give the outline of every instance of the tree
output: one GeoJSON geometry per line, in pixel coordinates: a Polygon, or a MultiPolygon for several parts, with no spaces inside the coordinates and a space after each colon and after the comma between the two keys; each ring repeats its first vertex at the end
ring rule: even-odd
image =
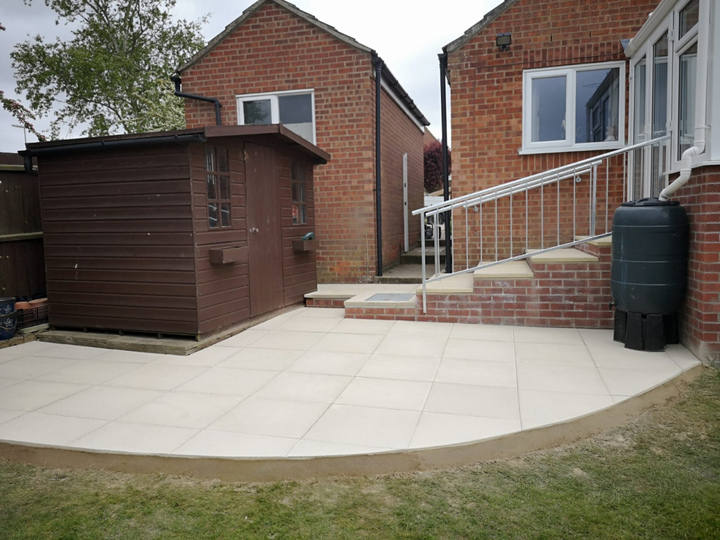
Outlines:
{"type": "MultiPolygon", "coordinates": [[[[22,124],[25,130],[29,131],[37,137],[41,141],[45,141],[46,137],[42,134],[36,131],[33,125],[30,121],[36,119],[33,113],[26,108],[18,101],[10,98],[5,97],[3,90],[0,90],[0,105],[22,124]]],[[[5,31],[6,29],[0,22],[0,30],[5,31]]]]}
{"type": "Polygon", "coordinates": [[[177,0],[44,0],[57,14],[56,24],[74,24],[73,40],[48,42],[40,35],[16,45],[11,54],[18,92],[25,92],[31,108],[43,116],[59,105],[50,129],[55,138],[63,124],[73,128],[83,123],[90,125],[83,133],[93,137],[122,132],[133,133],[184,128],[183,100],[173,95],[173,85],[169,78],[182,62],[197,52],[204,45],[200,29],[206,18],[193,22],[184,20],[174,21],[169,14],[177,0]]]}
{"type": "Polygon", "coordinates": [[[20,122],[24,129],[35,135],[39,141],[45,141],[47,140],[46,136],[36,131],[30,120],[35,120],[34,114],[16,100],[4,96],[4,91],[0,90],[0,103],[2,103],[2,107],[20,122]]]}
{"type": "MultiPolygon", "coordinates": [[[[442,146],[440,142],[434,141],[424,146],[424,184],[426,193],[431,193],[443,187],[443,173],[442,150],[442,146]]],[[[448,148],[448,176],[451,172],[451,152],[448,148]]]]}

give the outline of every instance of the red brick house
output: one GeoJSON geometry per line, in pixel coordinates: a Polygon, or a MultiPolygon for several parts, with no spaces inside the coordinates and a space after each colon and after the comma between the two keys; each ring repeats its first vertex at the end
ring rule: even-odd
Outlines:
{"type": "MultiPolygon", "coordinates": [[[[454,211],[454,271],[463,270],[483,262],[523,256],[529,249],[571,244],[584,235],[599,235],[611,232],[612,211],[623,201],[658,195],[679,176],[682,181],[663,193],[679,201],[688,211],[691,230],[687,295],[680,313],[680,341],[704,361],[719,362],[720,349],[720,137],[712,129],[720,124],[720,6],[712,0],[506,0],[458,39],[444,47],[451,90],[453,161],[453,196],[472,210],[457,205],[454,211]]],[[[580,245],[579,249],[596,258],[597,264],[571,267],[563,261],[531,260],[528,275],[477,280],[470,300],[451,295],[429,297],[424,317],[444,321],[437,313],[451,311],[455,320],[552,326],[611,327],[609,275],[609,247],[580,245]]]]}
{"type": "MultiPolygon", "coordinates": [[[[411,210],[423,206],[423,133],[428,122],[374,51],[284,0],[259,0],[246,10],[199,53],[180,69],[183,93],[217,98],[222,106],[222,124],[281,123],[332,155],[328,164],[317,169],[315,177],[315,233],[320,246],[317,255],[318,281],[323,282],[364,282],[398,262],[401,252],[418,243],[420,228],[419,219],[408,215],[411,210]],[[377,153],[376,103],[379,94],[380,98],[380,160],[377,153]],[[379,196],[381,221],[377,219],[376,192],[379,196]],[[380,192],[375,188],[378,171],[381,177],[380,192]],[[382,85],[376,84],[378,71],[382,85]]],[[[186,98],[186,122],[188,129],[216,123],[212,105],[186,98]]]]}

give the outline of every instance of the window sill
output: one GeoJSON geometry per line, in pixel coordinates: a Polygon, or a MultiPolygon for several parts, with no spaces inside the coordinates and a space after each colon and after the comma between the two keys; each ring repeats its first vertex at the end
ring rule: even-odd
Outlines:
{"type": "Polygon", "coordinates": [[[539,148],[520,148],[517,154],[524,155],[546,154],[557,153],[585,152],[606,151],[610,151],[623,148],[626,145],[620,141],[612,141],[614,142],[592,144],[588,145],[588,144],[569,146],[559,146],[539,148]]]}

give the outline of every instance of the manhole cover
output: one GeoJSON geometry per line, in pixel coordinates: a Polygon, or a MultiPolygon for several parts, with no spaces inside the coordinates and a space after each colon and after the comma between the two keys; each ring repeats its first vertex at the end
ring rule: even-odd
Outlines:
{"type": "Polygon", "coordinates": [[[393,294],[389,293],[379,293],[374,295],[367,299],[367,301],[392,302],[397,302],[408,301],[414,298],[416,294],[408,293],[393,294]]]}

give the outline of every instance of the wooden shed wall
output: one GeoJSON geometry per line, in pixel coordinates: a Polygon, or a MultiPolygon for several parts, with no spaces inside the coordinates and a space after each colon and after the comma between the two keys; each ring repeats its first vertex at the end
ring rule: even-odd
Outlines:
{"type": "Polygon", "coordinates": [[[211,264],[209,256],[211,249],[226,248],[242,248],[247,251],[246,199],[245,192],[245,173],[242,142],[223,139],[206,144],[192,144],[191,151],[193,206],[193,224],[195,232],[195,252],[196,256],[199,318],[199,333],[204,334],[245,320],[250,317],[248,266],[247,260],[225,265],[211,264]],[[229,149],[231,187],[232,227],[227,229],[210,229],[207,208],[207,175],[205,165],[205,157],[206,145],[229,149]]]}
{"type": "Polygon", "coordinates": [[[285,306],[304,301],[304,294],[317,290],[316,253],[311,251],[305,252],[295,252],[293,248],[293,240],[301,239],[305,234],[316,231],[314,198],[313,165],[306,160],[298,158],[297,162],[304,163],[306,183],[307,217],[307,223],[303,225],[294,225],[292,221],[291,174],[292,157],[284,156],[280,161],[282,238],[283,260],[283,278],[285,306]]]}
{"type": "Polygon", "coordinates": [[[50,324],[60,327],[76,327],[197,335],[198,324],[191,202],[189,154],[187,146],[173,144],[98,151],[71,151],[39,158],[39,165],[47,273],[48,296],[51,307],[50,324]]]}
{"type": "Polygon", "coordinates": [[[194,144],[192,148],[193,223],[195,228],[198,288],[199,333],[204,334],[241,322],[265,310],[251,306],[253,285],[249,260],[251,255],[248,228],[248,182],[278,182],[279,199],[269,202],[276,207],[264,209],[268,213],[279,212],[281,223],[278,232],[277,246],[281,246],[282,272],[272,272],[283,280],[276,286],[282,289],[282,297],[276,308],[302,302],[305,293],[314,291],[317,285],[315,252],[293,252],[292,241],[314,230],[314,201],[312,195],[312,163],[306,156],[270,139],[257,138],[249,139],[253,146],[264,148],[268,176],[250,177],[246,171],[246,145],[241,139],[212,139],[207,145],[230,149],[232,228],[211,230],[208,223],[205,154],[206,145],[194,144]],[[305,166],[308,221],[305,225],[292,225],[291,164],[294,160],[305,166]],[[210,260],[210,250],[242,248],[244,260],[226,265],[213,264],[210,260]]]}

